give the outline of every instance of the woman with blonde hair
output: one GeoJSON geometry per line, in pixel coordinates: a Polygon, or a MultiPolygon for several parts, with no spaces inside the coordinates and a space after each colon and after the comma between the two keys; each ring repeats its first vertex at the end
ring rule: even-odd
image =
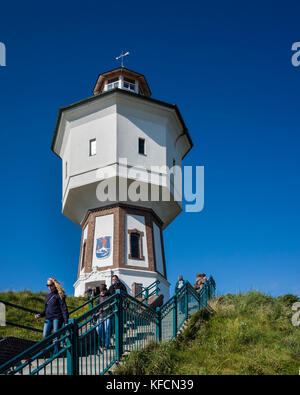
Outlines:
{"type": "MultiPolygon", "coordinates": [[[[43,317],[47,318],[45,319],[43,334],[44,338],[51,334],[52,330],[57,331],[63,324],[63,323],[67,324],[69,317],[68,310],[66,304],[66,295],[60,283],[56,279],[51,277],[47,281],[47,286],[50,292],[45,299],[45,308],[43,312],[34,316],[37,319],[43,317]]],[[[56,341],[54,348],[54,353],[58,352],[58,347],[56,341]]]]}

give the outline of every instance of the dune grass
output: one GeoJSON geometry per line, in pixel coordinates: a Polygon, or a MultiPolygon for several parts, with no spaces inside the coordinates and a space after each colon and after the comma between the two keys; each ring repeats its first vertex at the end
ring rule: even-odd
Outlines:
{"type": "Polygon", "coordinates": [[[132,352],[113,374],[139,374],[143,375],[152,374],[187,374],[204,375],[208,374],[219,375],[283,375],[298,374],[300,366],[300,327],[293,326],[291,322],[292,312],[291,307],[282,300],[256,291],[252,291],[246,294],[242,294],[221,296],[212,302],[216,313],[212,315],[204,312],[199,312],[193,315],[185,331],[172,341],[158,344],[150,344],[144,350],[132,352]]]}

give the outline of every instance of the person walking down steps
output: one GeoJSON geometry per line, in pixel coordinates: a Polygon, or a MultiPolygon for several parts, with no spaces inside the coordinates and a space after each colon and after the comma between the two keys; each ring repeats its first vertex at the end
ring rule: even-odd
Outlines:
{"type": "Polygon", "coordinates": [[[196,281],[194,285],[194,289],[198,292],[202,289],[204,285],[207,280],[206,275],[204,274],[198,273],[196,277],[196,281]]]}
{"type": "MultiPolygon", "coordinates": [[[[47,282],[47,286],[50,292],[45,299],[45,307],[43,312],[35,315],[36,320],[37,319],[44,317],[46,318],[44,325],[43,334],[44,338],[50,335],[52,331],[56,331],[62,327],[63,323],[68,324],[69,315],[68,310],[66,303],[66,295],[60,283],[54,278],[48,278],[47,282]]],[[[54,354],[58,352],[58,342],[56,338],[54,341],[54,348],[53,350],[54,354]]]]}
{"type": "Polygon", "coordinates": [[[177,293],[179,289],[183,286],[184,286],[184,283],[183,276],[181,275],[178,276],[178,281],[176,282],[175,289],[175,293],[177,293]]]}
{"type": "MultiPolygon", "coordinates": [[[[111,318],[107,318],[107,315],[111,312],[108,304],[102,308],[101,308],[97,314],[98,318],[97,323],[98,325],[97,330],[99,342],[98,354],[101,353],[101,348],[106,347],[104,348],[109,348],[111,347],[110,343],[111,327],[112,325],[111,318]]],[[[100,287],[100,294],[98,298],[98,304],[102,303],[110,296],[107,289],[106,284],[101,284],[100,287]]]]}

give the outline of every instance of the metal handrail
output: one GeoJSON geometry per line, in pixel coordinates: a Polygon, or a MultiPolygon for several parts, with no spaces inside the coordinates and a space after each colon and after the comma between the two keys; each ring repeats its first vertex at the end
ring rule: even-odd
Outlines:
{"type": "MultiPolygon", "coordinates": [[[[143,289],[140,293],[135,296],[136,298],[145,291],[147,294],[146,298],[146,302],[152,295],[156,294],[159,290],[157,286],[160,282],[161,281],[157,280],[151,284],[147,287],[143,287],[143,289]],[[155,291],[154,289],[151,293],[148,293],[153,287],[155,287],[155,291]]],[[[0,299],[0,303],[2,303],[8,306],[21,310],[35,314],[39,314],[40,312],[35,310],[18,305],[12,303],[4,300],[0,299]]],[[[93,307],[94,302],[97,298],[98,300],[99,295],[97,295],[91,298],[79,306],[73,309],[68,313],[70,317],[77,311],[89,304],[93,307]]],[[[40,329],[8,321],[6,321],[6,324],[24,329],[42,333],[43,331],[40,329]]]]}
{"type": "MultiPolygon", "coordinates": [[[[39,312],[35,310],[18,305],[15,304],[4,300],[0,299],[0,303],[2,303],[7,306],[11,307],[28,312],[35,314],[39,314],[39,312]]],[[[42,333],[43,331],[40,329],[25,325],[23,325],[9,321],[6,321],[6,324],[12,326],[18,327],[24,329],[42,333]]]]}
{"type": "MultiPolygon", "coordinates": [[[[114,303],[115,295],[112,295],[109,297],[104,301],[98,304],[94,307],[88,311],[84,313],[80,316],[76,318],[75,317],[75,322],[78,323],[82,321],[90,315],[92,315],[105,306],[105,305],[110,303],[110,302],[114,303]]],[[[123,292],[125,291],[120,291],[123,292]]]]}
{"type": "MultiPolygon", "coordinates": [[[[68,324],[57,331],[53,333],[46,338],[35,344],[26,350],[11,359],[5,363],[1,366],[0,367],[0,374],[5,371],[13,365],[17,365],[20,361],[24,360],[36,350],[38,350],[43,349],[44,345],[48,344],[50,340],[51,340],[58,337],[61,332],[71,329],[72,325],[73,324],[68,324]]],[[[30,362],[26,361],[23,365],[25,365],[23,367],[30,362]]]]}
{"type": "Polygon", "coordinates": [[[141,287],[142,289],[143,290],[139,292],[135,297],[137,297],[141,295],[142,294],[147,290],[148,290],[148,291],[154,287],[158,288],[157,287],[157,286],[160,282],[161,281],[157,280],[156,281],[152,283],[147,287],[141,287]]]}
{"type": "Polygon", "coordinates": [[[22,329],[30,330],[33,331],[41,333],[43,333],[43,330],[36,328],[25,325],[18,324],[8,321],[6,321],[5,324],[8,325],[21,328],[22,329]]]}
{"type": "MultiPolygon", "coordinates": [[[[199,293],[195,291],[190,283],[186,281],[182,288],[160,308],[155,310],[139,300],[124,292],[119,290],[107,299],[76,318],[71,318],[68,324],[46,338],[4,364],[0,368],[0,373],[8,374],[23,373],[23,369],[29,366],[29,374],[36,374],[50,364],[52,375],[52,362],[57,359],[57,366],[59,366],[58,359],[67,357],[67,374],[80,374],[79,361],[86,357],[80,353],[87,347],[87,343],[95,337],[96,329],[100,324],[95,318],[100,310],[108,306],[111,311],[103,317],[104,321],[113,323],[115,347],[112,357],[101,369],[100,374],[104,374],[114,363],[120,359],[124,351],[141,347],[139,341],[133,338],[141,339],[141,332],[145,338],[144,344],[150,341],[158,341],[167,339],[162,334],[162,321],[171,313],[172,333],[166,337],[170,340],[175,337],[185,321],[189,316],[190,311],[205,309],[211,312],[207,303],[215,292],[215,281],[211,276],[199,293]],[[62,344],[61,349],[50,358],[41,363],[38,359],[48,350],[53,349],[55,339],[62,344]],[[184,310],[179,318],[178,311],[184,299],[184,310]],[[28,356],[29,360],[22,363],[28,356]],[[36,364],[36,369],[32,366],[36,364]]],[[[89,299],[84,305],[91,303],[89,299]]],[[[63,375],[65,370],[65,365],[63,365],[63,375]]],[[[95,354],[95,344],[93,349],[95,354]]],[[[154,287],[155,283],[150,285],[154,287]]],[[[81,374],[83,369],[81,365],[81,374]]]]}
{"type": "Polygon", "coordinates": [[[73,309],[69,312],[69,316],[70,316],[77,311],[88,304],[90,304],[94,302],[98,297],[99,299],[99,295],[97,295],[95,296],[88,299],[90,300],[88,300],[81,305],[73,309]]]}
{"type": "Polygon", "coordinates": [[[26,308],[22,306],[17,305],[10,302],[5,301],[1,299],[0,298],[0,303],[2,303],[8,306],[12,307],[25,311],[37,314],[39,313],[38,311],[28,308],[26,308]]]}
{"type": "Polygon", "coordinates": [[[148,300],[151,296],[156,295],[157,295],[159,291],[158,284],[160,284],[160,282],[161,281],[157,280],[156,281],[152,283],[147,287],[141,287],[142,289],[136,296],[135,294],[135,298],[138,298],[141,294],[145,299],[146,304],[148,300]],[[149,291],[153,288],[155,288],[150,294],[149,291]]]}
{"type": "MultiPolygon", "coordinates": [[[[0,303],[2,303],[7,306],[20,310],[34,314],[40,314],[40,311],[39,311],[19,305],[0,299],[0,303]]],[[[26,325],[24,325],[9,321],[6,321],[6,324],[12,326],[20,328],[41,333],[43,332],[43,330],[26,325]]],[[[92,304],[94,300],[98,298],[98,295],[94,297],[85,302],[81,305],[73,309],[69,312],[69,316],[70,316],[77,311],[88,304],[92,304]]]]}

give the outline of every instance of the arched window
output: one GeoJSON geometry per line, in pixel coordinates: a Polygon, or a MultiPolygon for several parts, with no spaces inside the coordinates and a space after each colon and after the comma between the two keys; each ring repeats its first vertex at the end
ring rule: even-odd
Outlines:
{"type": "Polygon", "coordinates": [[[136,233],[131,233],[130,236],[131,255],[132,258],[139,259],[140,257],[140,234],[136,233]]]}
{"type": "Polygon", "coordinates": [[[142,246],[142,240],[144,233],[137,230],[138,229],[134,229],[132,230],[128,230],[129,236],[129,244],[130,251],[128,257],[130,259],[140,260],[144,260],[145,259],[143,255],[142,246]]]}

